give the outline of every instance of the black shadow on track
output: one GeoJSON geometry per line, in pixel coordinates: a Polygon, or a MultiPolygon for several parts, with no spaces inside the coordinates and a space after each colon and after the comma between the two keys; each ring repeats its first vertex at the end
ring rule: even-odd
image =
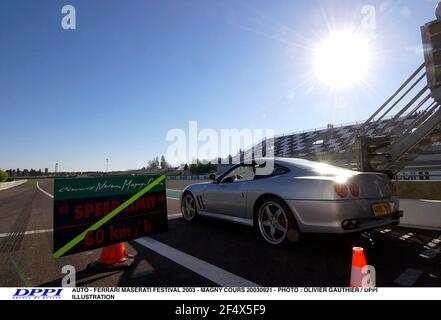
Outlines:
{"type": "MultiPolygon", "coordinates": [[[[350,278],[352,251],[352,246],[360,246],[365,249],[367,261],[377,269],[377,285],[384,287],[396,287],[395,279],[408,268],[414,268],[424,270],[428,275],[438,263],[434,261],[422,261],[419,255],[424,249],[421,245],[407,241],[403,241],[381,234],[377,231],[352,235],[305,234],[300,243],[286,247],[274,247],[267,245],[252,228],[212,219],[200,218],[194,223],[188,223],[181,219],[169,221],[169,232],[162,234],[154,235],[153,238],[179,250],[226,270],[262,286],[319,286],[348,287],[350,278]]],[[[428,279],[424,276],[414,285],[429,286],[440,286],[441,277],[433,276],[428,279]]],[[[429,232],[433,237],[438,233],[429,232]]],[[[392,228],[397,230],[401,228],[392,228]]]]}

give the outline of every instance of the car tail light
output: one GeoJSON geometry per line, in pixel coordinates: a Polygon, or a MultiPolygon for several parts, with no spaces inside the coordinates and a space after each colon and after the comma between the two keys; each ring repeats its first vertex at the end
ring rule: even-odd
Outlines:
{"type": "Polygon", "coordinates": [[[335,191],[340,197],[345,198],[348,196],[348,188],[346,184],[342,183],[338,183],[336,184],[335,185],[335,191]]]}
{"type": "Polygon", "coordinates": [[[349,188],[353,197],[359,197],[360,193],[358,185],[355,183],[351,183],[349,186],[349,188]]]}
{"type": "Polygon", "coordinates": [[[397,187],[395,182],[391,181],[389,181],[389,188],[392,194],[395,195],[397,192],[397,187]]]}

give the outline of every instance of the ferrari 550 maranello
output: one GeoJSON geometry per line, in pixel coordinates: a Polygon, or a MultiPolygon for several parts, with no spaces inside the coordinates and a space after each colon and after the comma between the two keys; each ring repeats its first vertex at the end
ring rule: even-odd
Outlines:
{"type": "Polygon", "coordinates": [[[269,244],[276,245],[299,241],[301,233],[349,233],[363,231],[386,225],[398,225],[403,214],[399,209],[399,201],[394,195],[394,186],[387,175],[380,173],[364,173],[352,171],[321,163],[300,159],[274,158],[276,159],[262,159],[249,164],[243,163],[234,166],[219,176],[212,175],[212,182],[201,183],[189,185],[182,194],[181,208],[183,217],[186,221],[192,222],[199,216],[207,216],[242,224],[257,228],[262,236],[269,244]],[[272,169],[268,174],[260,174],[260,169],[267,166],[272,169]]]}

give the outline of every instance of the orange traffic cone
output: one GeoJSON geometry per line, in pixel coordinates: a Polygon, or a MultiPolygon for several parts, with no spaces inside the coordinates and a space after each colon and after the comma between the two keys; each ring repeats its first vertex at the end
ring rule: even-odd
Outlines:
{"type": "Polygon", "coordinates": [[[367,261],[365,256],[364,249],[360,247],[354,247],[352,251],[352,264],[351,273],[350,286],[351,288],[364,287],[372,287],[372,281],[365,281],[365,283],[363,286],[363,278],[370,275],[365,271],[363,274],[363,268],[367,266],[367,261]]]}
{"type": "Polygon", "coordinates": [[[100,257],[98,261],[101,264],[107,265],[111,265],[123,262],[127,260],[128,258],[126,251],[125,243],[120,243],[106,247],[104,247],[101,251],[100,257]]]}
{"type": "Polygon", "coordinates": [[[126,252],[126,246],[124,242],[105,247],[101,251],[100,258],[95,262],[92,263],[87,266],[87,270],[91,272],[100,272],[116,270],[125,268],[129,267],[133,264],[134,260],[133,256],[129,256],[126,252]]]}

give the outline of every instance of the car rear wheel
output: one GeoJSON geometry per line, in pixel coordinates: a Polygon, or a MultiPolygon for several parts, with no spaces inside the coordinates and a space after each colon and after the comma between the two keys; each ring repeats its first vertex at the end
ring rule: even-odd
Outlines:
{"type": "Polygon", "coordinates": [[[195,220],[197,215],[197,211],[196,202],[193,196],[189,193],[187,193],[183,198],[181,202],[181,209],[182,215],[185,220],[189,222],[191,222],[195,220]]]}
{"type": "Polygon", "coordinates": [[[299,232],[295,221],[291,211],[284,202],[276,198],[271,197],[264,201],[259,208],[258,213],[257,220],[260,233],[266,242],[272,245],[279,245],[289,243],[296,243],[299,239],[299,232]]]}

